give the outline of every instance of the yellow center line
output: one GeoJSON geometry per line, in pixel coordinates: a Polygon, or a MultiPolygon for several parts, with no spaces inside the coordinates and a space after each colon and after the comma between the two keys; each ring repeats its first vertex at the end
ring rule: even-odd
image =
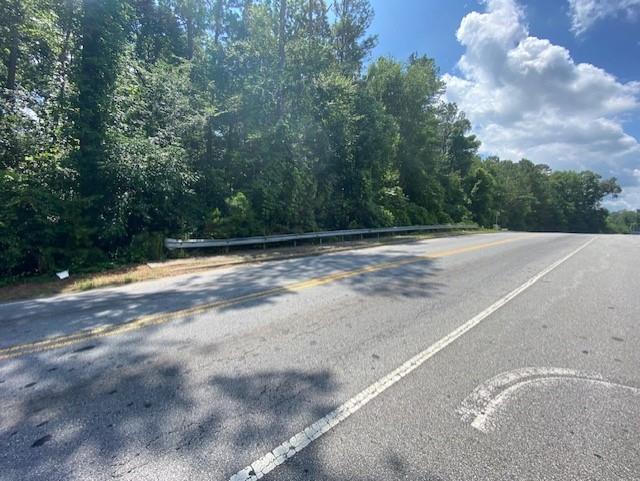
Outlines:
{"type": "Polygon", "coordinates": [[[56,349],[88,340],[103,337],[117,335],[141,329],[145,327],[166,323],[176,319],[199,314],[213,309],[231,306],[257,299],[283,293],[300,291],[360,275],[390,269],[431,259],[441,258],[484,249],[512,242],[524,238],[520,236],[492,242],[451,249],[407,258],[396,261],[380,263],[362,268],[340,272],[249,294],[179,310],[142,316],[126,322],[93,328],[70,334],[12,346],[0,349],[0,360],[10,359],[27,354],[56,349]]]}

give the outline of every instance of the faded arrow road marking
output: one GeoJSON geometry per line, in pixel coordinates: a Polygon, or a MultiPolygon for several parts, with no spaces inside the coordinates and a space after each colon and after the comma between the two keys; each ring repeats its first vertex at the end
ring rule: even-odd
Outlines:
{"type": "Polygon", "coordinates": [[[480,385],[464,400],[458,411],[464,422],[471,422],[472,427],[486,434],[495,429],[494,421],[499,410],[508,403],[521,388],[535,384],[548,387],[558,382],[578,382],[601,385],[609,388],[628,390],[640,395],[640,389],[635,387],[606,381],[600,375],[583,372],[571,369],[548,367],[529,367],[506,372],[500,374],[480,385]]]}

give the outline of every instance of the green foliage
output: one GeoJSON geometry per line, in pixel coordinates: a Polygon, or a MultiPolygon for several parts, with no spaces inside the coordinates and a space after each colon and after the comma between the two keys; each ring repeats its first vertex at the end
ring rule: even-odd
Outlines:
{"type": "Polygon", "coordinates": [[[374,12],[368,0],[334,0],[333,5],[334,14],[336,19],[332,29],[333,42],[337,60],[343,73],[348,76],[357,75],[360,71],[363,60],[375,46],[378,39],[374,36],[367,36],[367,31],[373,20],[374,12]]]}
{"type": "Polygon", "coordinates": [[[413,54],[406,62],[381,57],[362,69],[377,39],[367,33],[374,15],[368,0],[135,0],[8,0],[0,4],[0,170],[0,276],[49,272],[69,267],[79,270],[121,262],[137,262],[163,257],[163,236],[204,236],[227,237],[327,229],[473,221],[489,227],[496,222],[513,229],[590,231],[620,230],[627,220],[609,217],[599,203],[605,196],[620,193],[615,179],[604,180],[592,172],[554,172],[525,160],[517,163],[477,157],[479,142],[463,112],[441,100],[444,87],[433,59],[413,54]]]}
{"type": "Polygon", "coordinates": [[[249,200],[243,192],[238,192],[225,199],[225,214],[221,215],[220,210],[216,208],[213,212],[211,218],[211,234],[215,237],[247,236],[256,233],[256,221],[254,213],[249,200]]]}
{"type": "Polygon", "coordinates": [[[163,232],[149,232],[145,231],[133,236],[127,252],[127,260],[131,262],[145,262],[151,260],[157,260],[164,257],[164,240],[165,236],[163,232]]]}
{"type": "Polygon", "coordinates": [[[73,227],[70,223],[77,205],[70,191],[74,180],[74,172],[61,166],[59,157],[50,153],[34,157],[26,156],[17,168],[9,166],[0,170],[0,203],[3,207],[0,211],[0,276],[10,276],[30,272],[46,272],[69,265],[72,250],[75,246],[73,227]]]}
{"type": "Polygon", "coordinates": [[[474,219],[482,226],[490,226],[496,222],[498,213],[495,196],[496,192],[496,183],[495,179],[487,170],[483,165],[479,164],[473,169],[471,173],[467,178],[467,182],[470,204],[470,209],[473,214],[474,219]]]}
{"type": "MultiPolygon", "coordinates": [[[[515,230],[561,231],[570,232],[605,232],[607,212],[601,205],[601,201],[608,196],[617,196],[620,192],[620,188],[615,178],[604,180],[597,174],[589,171],[580,172],[566,171],[552,172],[547,165],[536,165],[525,159],[517,163],[491,158],[478,164],[486,168],[496,183],[495,188],[491,189],[494,199],[485,203],[493,208],[499,224],[515,230]]],[[[478,221],[482,224],[489,225],[488,219],[478,221]]]]}
{"type": "Polygon", "coordinates": [[[621,234],[628,234],[634,232],[640,232],[640,209],[634,211],[624,210],[610,213],[608,216],[606,221],[608,230],[611,232],[621,234]]]}

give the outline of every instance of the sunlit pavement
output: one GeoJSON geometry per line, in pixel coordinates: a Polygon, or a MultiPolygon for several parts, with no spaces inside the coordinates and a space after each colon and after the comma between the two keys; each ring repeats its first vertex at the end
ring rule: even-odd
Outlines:
{"type": "Polygon", "coordinates": [[[243,266],[48,299],[0,305],[0,348],[12,354],[0,362],[0,479],[34,479],[254,479],[266,472],[265,479],[423,479],[427,480],[492,479],[640,479],[640,348],[640,237],[504,233],[437,239],[313,257],[243,266]],[[160,320],[152,324],[139,321],[150,316],[160,320]]]}

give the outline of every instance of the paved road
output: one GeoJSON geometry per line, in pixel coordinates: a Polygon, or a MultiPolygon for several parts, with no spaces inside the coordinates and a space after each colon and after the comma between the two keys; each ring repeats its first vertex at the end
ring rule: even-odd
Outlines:
{"type": "Polygon", "coordinates": [[[204,480],[253,479],[265,472],[264,480],[516,480],[640,480],[640,237],[505,233],[446,238],[232,268],[49,299],[0,305],[0,480],[204,480]]]}

